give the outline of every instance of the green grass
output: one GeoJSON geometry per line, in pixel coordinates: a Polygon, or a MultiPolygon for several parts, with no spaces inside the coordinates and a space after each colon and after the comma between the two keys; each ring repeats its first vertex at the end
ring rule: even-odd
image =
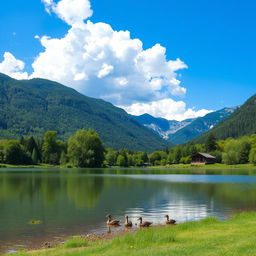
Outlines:
{"type": "Polygon", "coordinates": [[[217,163],[213,164],[206,165],[200,164],[175,164],[163,166],[153,166],[148,168],[168,168],[168,169],[191,168],[209,169],[256,169],[256,165],[250,164],[243,164],[229,165],[220,163],[217,163]]]}
{"type": "Polygon", "coordinates": [[[41,163],[43,164],[29,165],[14,165],[10,164],[0,163],[0,168],[49,168],[60,167],[58,166],[47,164],[41,163]]]}
{"type": "Polygon", "coordinates": [[[86,242],[83,246],[83,241],[78,238],[72,238],[65,243],[65,245],[52,249],[16,254],[18,256],[42,256],[46,255],[53,256],[85,256],[89,255],[110,256],[176,256],[229,256],[251,256],[256,255],[256,213],[241,213],[226,221],[220,221],[215,218],[210,218],[197,222],[188,222],[174,226],[159,228],[141,229],[133,233],[122,235],[110,240],[98,240],[95,242],[86,242]]]}
{"type": "MultiPolygon", "coordinates": [[[[206,165],[199,165],[201,164],[196,165],[188,164],[175,164],[163,166],[155,166],[147,167],[146,169],[199,169],[207,169],[211,170],[216,169],[256,169],[256,165],[250,164],[242,164],[230,165],[218,163],[214,164],[206,165]]],[[[8,164],[0,163],[0,168],[68,168],[66,167],[73,168],[77,168],[68,164],[66,165],[53,165],[47,164],[29,165],[12,165],[8,164]]],[[[113,166],[112,167],[108,167],[108,169],[119,169],[123,167],[113,166]]],[[[137,168],[135,169],[139,169],[142,167],[129,167],[131,168],[129,169],[137,168]]]]}
{"type": "Polygon", "coordinates": [[[84,238],[79,236],[74,236],[76,237],[72,237],[65,242],[63,247],[66,248],[73,248],[84,247],[88,245],[88,240],[84,238]]]}

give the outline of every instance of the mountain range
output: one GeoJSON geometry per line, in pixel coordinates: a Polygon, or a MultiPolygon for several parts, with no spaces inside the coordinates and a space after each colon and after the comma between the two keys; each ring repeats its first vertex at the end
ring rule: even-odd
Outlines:
{"type": "Polygon", "coordinates": [[[144,114],[140,116],[132,116],[128,114],[122,109],[114,106],[106,101],[85,96],[70,88],[58,83],[44,79],[16,80],[4,74],[0,74],[0,139],[6,138],[11,139],[31,135],[42,138],[43,134],[49,130],[57,130],[60,139],[67,140],[69,136],[79,129],[93,129],[97,131],[101,137],[106,147],[111,147],[115,149],[125,148],[135,150],[151,151],[165,148],[173,144],[181,144],[192,140],[197,143],[204,143],[208,135],[212,134],[218,139],[225,139],[229,137],[237,137],[252,134],[256,132],[256,94],[247,100],[242,106],[230,108],[224,108],[195,119],[187,119],[181,122],[174,120],[167,120],[163,118],[156,118],[148,114],[144,114]]]}
{"type": "Polygon", "coordinates": [[[174,144],[182,144],[192,140],[198,137],[199,137],[219,124],[233,114],[237,108],[238,107],[235,107],[231,108],[224,108],[222,109],[208,114],[203,117],[196,118],[195,120],[183,128],[174,133],[169,135],[168,140],[174,144]]]}
{"type": "Polygon", "coordinates": [[[57,131],[60,138],[65,140],[78,129],[94,129],[101,137],[106,147],[111,147],[116,149],[125,148],[135,150],[140,150],[151,151],[168,147],[168,142],[141,125],[136,121],[122,109],[114,106],[106,101],[85,96],[70,88],[58,83],[44,79],[16,80],[0,73],[0,139],[6,138],[10,139],[17,138],[21,136],[33,135],[41,138],[46,131],[51,130],[57,131]]]}
{"type": "Polygon", "coordinates": [[[149,114],[146,113],[138,116],[132,115],[133,118],[141,124],[150,129],[154,132],[159,135],[163,138],[167,140],[168,140],[170,134],[174,134],[175,133],[179,130],[185,127],[194,121],[196,119],[187,119],[183,121],[169,120],[162,118],[158,118],[154,117],[149,114]]]}
{"type": "Polygon", "coordinates": [[[139,116],[133,116],[133,118],[146,127],[152,130],[159,135],[173,144],[182,144],[194,139],[200,136],[214,127],[220,123],[234,113],[237,107],[231,108],[225,108],[208,114],[203,117],[196,118],[192,119],[188,119],[181,121],[172,120],[168,120],[161,118],[156,118],[148,114],[144,114],[139,116]]]}

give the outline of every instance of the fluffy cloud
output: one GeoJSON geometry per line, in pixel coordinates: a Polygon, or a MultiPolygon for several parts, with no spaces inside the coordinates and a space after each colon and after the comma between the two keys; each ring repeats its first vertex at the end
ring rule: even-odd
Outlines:
{"type": "MultiPolygon", "coordinates": [[[[40,42],[44,49],[36,58],[32,65],[33,71],[29,78],[39,77],[57,81],[73,88],[84,94],[92,97],[101,98],[111,102],[116,105],[122,106],[129,112],[135,114],[139,114],[147,112],[153,115],[165,117],[169,119],[182,119],[202,115],[207,110],[195,111],[192,109],[186,109],[186,104],[181,101],[176,102],[170,99],[173,95],[178,96],[184,96],[186,91],[178,78],[178,71],[187,68],[187,65],[179,59],[173,60],[168,60],[166,56],[166,48],[158,44],[148,49],[144,49],[142,41],[138,39],[131,38],[129,31],[115,31],[109,24],[103,23],[93,23],[90,21],[85,22],[93,13],[89,0],[61,0],[57,2],[53,0],[42,0],[48,13],[54,13],[71,27],[63,38],[51,38],[47,36],[35,36],[40,42]]],[[[16,78],[28,78],[27,72],[22,72],[25,64],[9,53],[6,53],[0,67],[0,71],[8,74],[16,78]]]]}
{"type": "Polygon", "coordinates": [[[56,3],[52,0],[42,0],[48,13],[54,12],[55,14],[65,22],[70,25],[77,25],[82,24],[84,20],[92,16],[93,12],[91,9],[91,5],[89,0],[62,0],[57,3],[56,3]]]}
{"type": "Polygon", "coordinates": [[[213,111],[211,111],[204,109],[197,111],[193,109],[189,108],[186,107],[186,103],[182,101],[175,101],[171,99],[162,99],[164,100],[155,101],[147,103],[137,103],[133,104],[130,106],[122,106],[126,111],[134,115],[140,115],[146,113],[151,114],[152,116],[165,118],[169,120],[177,120],[181,121],[185,119],[199,117],[203,116],[213,111]]]}
{"type": "Polygon", "coordinates": [[[180,86],[176,71],[188,67],[180,59],[169,61],[166,58],[166,49],[158,44],[149,49],[144,50],[142,42],[138,39],[131,39],[129,31],[114,31],[110,25],[103,23],[94,23],[88,21],[78,26],[72,26],[64,38],[50,38],[44,35],[40,41],[45,50],[40,53],[33,64],[34,71],[31,77],[41,77],[58,81],[74,88],[84,94],[94,97],[102,98],[118,105],[129,105],[139,101],[145,102],[163,99],[172,95],[183,96],[187,90],[180,86]]]}
{"type": "Polygon", "coordinates": [[[8,75],[16,79],[27,79],[28,77],[28,76],[27,72],[22,72],[25,66],[25,64],[23,61],[19,60],[18,60],[9,52],[5,52],[3,57],[4,57],[3,61],[0,64],[0,72],[8,75]]]}

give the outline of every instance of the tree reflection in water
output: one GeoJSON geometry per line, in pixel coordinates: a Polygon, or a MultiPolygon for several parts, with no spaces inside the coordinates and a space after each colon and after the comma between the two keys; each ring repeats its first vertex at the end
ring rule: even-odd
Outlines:
{"type": "MultiPolygon", "coordinates": [[[[158,218],[170,212],[182,221],[188,215],[188,211],[192,211],[191,216],[198,217],[202,210],[207,215],[215,214],[224,215],[229,212],[256,208],[256,179],[255,172],[248,171],[249,177],[253,182],[244,182],[241,175],[241,182],[232,182],[232,175],[230,181],[217,183],[211,181],[211,175],[203,182],[191,182],[183,178],[187,171],[181,170],[177,171],[181,180],[180,182],[174,181],[170,175],[161,177],[152,175],[157,173],[166,174],[167,170],[156,170],[140,169],[136,170],[126,169],[111,169],[99,170],[81,169],[42,170],[30,169],[16,171],[10,170],[0,171],[0,241],[13,241],[17,239],[32,240],[36,237],[43,237],[80,232],[86,232],[92,230],[106,228],[105,214],[110,213],[122,219],[126,213],[132,217],[136,217],[140,214],[147,214],[147,218],[156,221],[162,221],[158,218]],[[42,220],[42,225],[27,225],[31,219],[42,220]],[[131,173],[139,175],[126,175],[131,173]]],[[[222,172],[218,170],[217,174],[226,174],[227,170],[222,172]]],[[[202,169],[194,172],[203,173],[202,169]]],[[[236,169],[234,174],[241,174],[236,169]]]]}

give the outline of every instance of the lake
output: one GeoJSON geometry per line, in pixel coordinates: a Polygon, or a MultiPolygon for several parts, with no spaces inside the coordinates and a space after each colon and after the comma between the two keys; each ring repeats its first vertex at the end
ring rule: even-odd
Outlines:
{"type": "Polygon", "coordinates": [[[168,214],[179,223],[186,221],[197,220],[210,216],[215,216],[221,219],[227,218],[235,212],[252,210],[256,210],[256,170],[218,170],[214,171],[194,170],[181,170],[149,169],[141,169],[0,169],[0,252],[12,250],[16,250],[21,247],[28,248],[41,245],[45,242],[77,234],[98,233],[108,232],[106,225],[106,214],[110,213],[124,223],[124,216],[128,215],[134,223],[140,215],[146,220],[153,221],[156,225],[164,222],[164,215],[168,214]],[[31,220],[40,220],[41,224],[35,225],[29,224],[31,220]]]}

